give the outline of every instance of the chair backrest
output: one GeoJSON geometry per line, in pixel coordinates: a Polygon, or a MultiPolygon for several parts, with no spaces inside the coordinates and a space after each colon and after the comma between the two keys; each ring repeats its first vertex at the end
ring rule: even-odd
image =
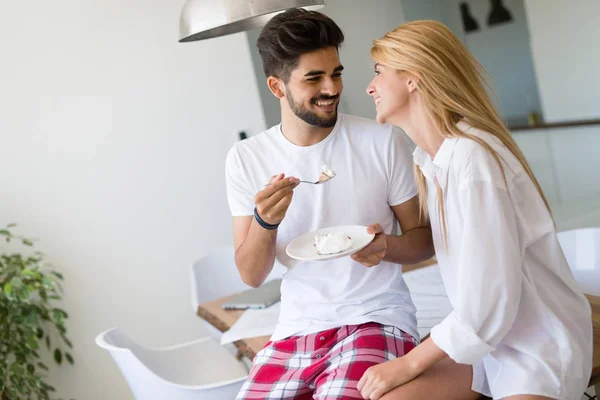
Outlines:
{"type": "Polygon", "coordinates": [[[136,399],[171,399],[175,400],[228,399],[234,399],[247,375],[244,366],[212,339],[205,338],[163,349],[147,349],[133,342],[118,329],[114,328],[97,335],[96,342],[99,346],[109,351],[125,378],[136,399]]]}
{"type": "Polygon", "coordinates": [[[565,256],[576,281],[580,284],[585,293],[600,296],[600,228],[583,228],[560,232],[557,235],[565,256]]]}
{"type": "Polygon", "coordinates": [[[227,246],[218,248],[195,262],[191,267],[191,297],[193,309],[195,313],[199,304],[213,300],[234,293],[250,289],[241,279],[235,264],[235,252],[233,246],[227,246]]]}
{"type": "MultiPolygon", "coordinates": [[[[191,267],[190,279],[191,289],[191,301],[194,312],[197,311],[199,304],[204,303],[222,297],[250,289],[252,289],[241,280],[235,262],[235,251],[233,246],[224,246],[217,249],[195,262],[191,267]]],[[[270,280],[282,277],[287,269],[276,263],[275,267],[267,279],[270,280]]]]}

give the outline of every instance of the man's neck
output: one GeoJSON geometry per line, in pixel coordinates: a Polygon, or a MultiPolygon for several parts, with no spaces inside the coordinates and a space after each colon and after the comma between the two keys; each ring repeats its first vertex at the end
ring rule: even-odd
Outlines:
{"type": "Polygon", "coordinates": [[[287,140],[296,145],[302,147],[315,145],[323,140],[333,131],[334,127],[321,128],[307,123],[299,118],[294,114],[288,115],[282,112],[282,120],[281,129],[283,134],[287,140]]]}

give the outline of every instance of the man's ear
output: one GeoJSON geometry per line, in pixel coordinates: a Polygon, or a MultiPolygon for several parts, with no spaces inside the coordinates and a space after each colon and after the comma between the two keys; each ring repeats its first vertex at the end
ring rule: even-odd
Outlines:
{"type": "Polygon", "coordinates": [[[279,99],[283,98],[285,94],[283,82],[278,78],[274,76],[269,76],[267,79],[267,84],[271,92],[279,99]]]}

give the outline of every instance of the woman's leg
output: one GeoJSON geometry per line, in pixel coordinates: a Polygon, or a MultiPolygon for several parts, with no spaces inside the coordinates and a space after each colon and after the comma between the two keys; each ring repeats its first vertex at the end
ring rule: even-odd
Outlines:
{"type": "Polygon", "coordinates": [[[456,363],[447,357],[446,359],[433,366],[415,379],[391,391],[382,397],[381,400],[411,400],[416,399],[439,400],[476,400],[483,399],[482,395],[471,390],[472,378],[472,366],[456,363]]]}

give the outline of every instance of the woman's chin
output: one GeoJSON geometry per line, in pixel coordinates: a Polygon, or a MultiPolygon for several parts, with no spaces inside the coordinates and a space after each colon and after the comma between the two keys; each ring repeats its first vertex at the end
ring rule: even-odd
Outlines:
{"type": "Polygon", "coordinates": [[[383,124],[387,123],[387,119],[385,115],[385,114],[382,113],[378,111],[376,115],[376,120],[379,124],[383,124]]]}

